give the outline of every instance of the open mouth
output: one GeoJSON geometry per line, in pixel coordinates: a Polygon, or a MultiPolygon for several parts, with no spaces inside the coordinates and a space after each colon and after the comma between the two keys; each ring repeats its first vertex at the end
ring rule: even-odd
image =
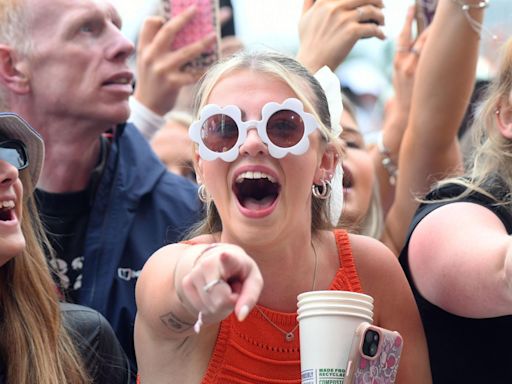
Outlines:
{"type": "Polygon", "coordinates": [[[105,81],[103,83],[104,86],[130,86],[131,88],[133,81],[133,75],[129,72],[124,72],[122,73],[121,73],[111,77],[105,81]]]}
{"type": "Polygon", "coordinates": [[[233,186],[233,191],[237,198],[241,206],[247,209],[256,211],[265,209],[271,207],[278,197],[280,190],[280,186],[273,177],[261,172],[253,172],[250,171],[241,173],[237,178],[233,186]]]}
{"type": "Polygon", "coordinates": [[[5,222],[9,221],[14,220],[14,208],[15,206],[14,201],[3,201],[5,202],[0,202],[0,221],[4,221],[5,222]]]}
{"type": "Polygon", "coordinates": [[[104,85],[117,85],[115,84],[124,85],[131,84],[131,80],[129,78],[123,77],[125,78],[119,78],[112,80],[104,82],[104,85]]]}

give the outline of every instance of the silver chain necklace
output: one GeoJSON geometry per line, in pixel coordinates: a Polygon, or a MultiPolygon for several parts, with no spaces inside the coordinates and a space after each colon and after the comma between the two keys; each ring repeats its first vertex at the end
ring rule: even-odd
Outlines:
{"type": "MultiPolygon", "coordinates": [[[[288,332],[281,328],[276,324],[256,305],[255,307],[264,319],[270,323],[270,324],[284,335],[286,342],[290,342],[294,340],[295,336],[295,332],[299,325],[298,321],[294,328],[288,332]]],[[[314,267],[313,280],[311,291],[314,291],[316,282],[318,259],[317,252],[312,241],[311,244],[314,253],[315,259],[314,267]]]]}

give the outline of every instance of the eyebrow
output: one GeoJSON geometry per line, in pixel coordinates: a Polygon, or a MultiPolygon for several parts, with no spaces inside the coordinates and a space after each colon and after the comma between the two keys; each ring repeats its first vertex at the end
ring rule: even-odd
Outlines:
{"type": "Polygon", "coordinates": [[[345,126],[344,124],[342,134],[346,132],[347,133],[355,134],[362,137],[363,136],[361,132],[357,129],[355,127],[349,126],[345,126]]]}
{"type": "Polygon", "coordinates": [[[110,16],[112,23],[118,27],[120,30],[122,27],[122,19],[119,13],[115,7],[111,4],[109,2],[108,7],[107,14],[110,16]]]}

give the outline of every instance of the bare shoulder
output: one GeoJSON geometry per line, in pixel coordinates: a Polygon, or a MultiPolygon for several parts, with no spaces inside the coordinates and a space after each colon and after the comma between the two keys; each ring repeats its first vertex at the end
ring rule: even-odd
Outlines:
{"type": "Polygon", "coordinates": [[[349,234],[350,242],[354,259],[357,265],[364,266],[368,264],[371,265],[384,263],[388,264],[389,263],[396,264],[396,257],[386,245],[380,241],[369,236],[353,234],[349,234]]]}
{"type": "Polygon", "coordinates": [[[349,234],[355,264],[364,290],[369,292],[382,289],[382,284],[389,283],[390,279],[397,280],[404,283],[406,280],[397,258],[389,248],[380,241],[368,236],[349,234]]]}

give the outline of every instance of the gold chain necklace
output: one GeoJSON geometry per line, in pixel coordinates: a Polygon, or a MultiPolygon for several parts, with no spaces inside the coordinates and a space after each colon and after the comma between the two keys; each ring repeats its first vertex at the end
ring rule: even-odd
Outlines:
{"type": "MultiPolygon", "coordinates": [[[[283,334],[286,342],[290,342],[294,340],[295,336],[294,332],[298,329],[299,323],[296,324],[293,329],[288,332],[281,328],[276,324],[256,305],[256,308],[263,318],[271,324],[275,328],[283,334]]],[[[318,259],[317,252],[312,241],[311,244],[314,253],[315,259],[314,267],[313,280],[311,291],[314,291],[316,282],[318,259]]]]}

